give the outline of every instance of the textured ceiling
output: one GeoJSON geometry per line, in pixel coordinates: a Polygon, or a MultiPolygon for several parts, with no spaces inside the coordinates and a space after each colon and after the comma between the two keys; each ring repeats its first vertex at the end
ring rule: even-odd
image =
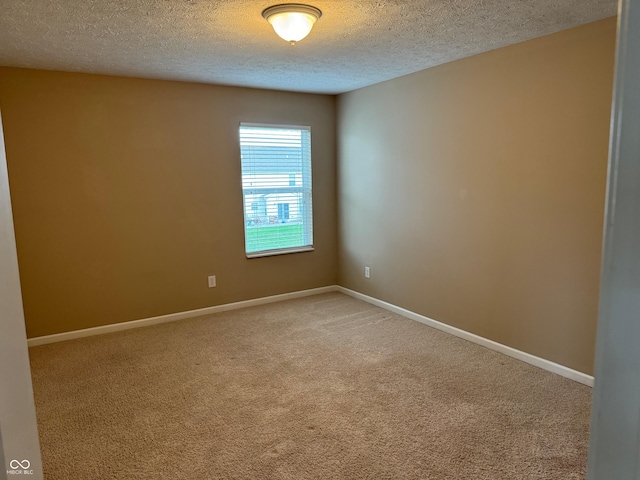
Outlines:
{"type": "Polygon", "coordinates": [[[279,38],[260,14],[265,7],[283,2],[276,0],[0,0],[0,65],[33,68],[179,80],[322,93],[340,93],[475,54],[615,15],[617,10],[617,0],[315,0],[307,2],[321,9],[324,13],[309,36],[293,47],[279,38]]]}

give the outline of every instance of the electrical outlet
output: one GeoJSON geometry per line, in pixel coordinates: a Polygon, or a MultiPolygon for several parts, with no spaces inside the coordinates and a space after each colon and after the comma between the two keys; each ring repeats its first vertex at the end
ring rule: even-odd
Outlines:
{"type": "Polygon", "coordinates": [[[370,278],[370,267],[366,266],[364,268],[364,274],[365,278],[370,278]]]}
{"type": "Polygon", "coordinates": [[[214,275],[210,276],[208,276],[208,287],[211,288],[216,287],[216,276],[214,275]]]}

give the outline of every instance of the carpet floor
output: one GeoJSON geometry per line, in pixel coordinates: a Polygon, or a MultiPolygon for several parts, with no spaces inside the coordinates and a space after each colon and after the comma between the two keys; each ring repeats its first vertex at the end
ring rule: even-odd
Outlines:
{"type": "Polygon", "coordinates": [[[520,479],[568,480],[585,478],[591,395],[590,388],[338,293],[330,293],[159,325],[30,348],[30,355],[45,476],[46,480],[101,479],[439,479],[511,480],[520,479]]]}

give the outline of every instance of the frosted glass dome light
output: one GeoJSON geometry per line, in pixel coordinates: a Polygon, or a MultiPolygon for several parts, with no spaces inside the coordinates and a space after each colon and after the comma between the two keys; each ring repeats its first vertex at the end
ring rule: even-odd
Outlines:
{"type": "Polygon", "coordinates": [[[322,13],[319,9],[311,6],[299,4],[283,4],[269,7],[262,12],[262,16],[271,24],[275,31],[279,36],[293,45],[307,36],[310,32],[316,21],[321,17],[322,13]]]}

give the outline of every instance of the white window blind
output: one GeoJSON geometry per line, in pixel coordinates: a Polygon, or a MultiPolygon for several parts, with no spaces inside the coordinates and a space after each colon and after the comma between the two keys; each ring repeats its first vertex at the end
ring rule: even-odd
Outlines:
{"type": "Polygon", "coordinates": [[[245,250],[248,257],[311,250],[313,245],[312,209],[311,146],[310,127],[276,126],[255,125],[242,123],[240,127],[240,137],[245,235],[245,250]]]}

